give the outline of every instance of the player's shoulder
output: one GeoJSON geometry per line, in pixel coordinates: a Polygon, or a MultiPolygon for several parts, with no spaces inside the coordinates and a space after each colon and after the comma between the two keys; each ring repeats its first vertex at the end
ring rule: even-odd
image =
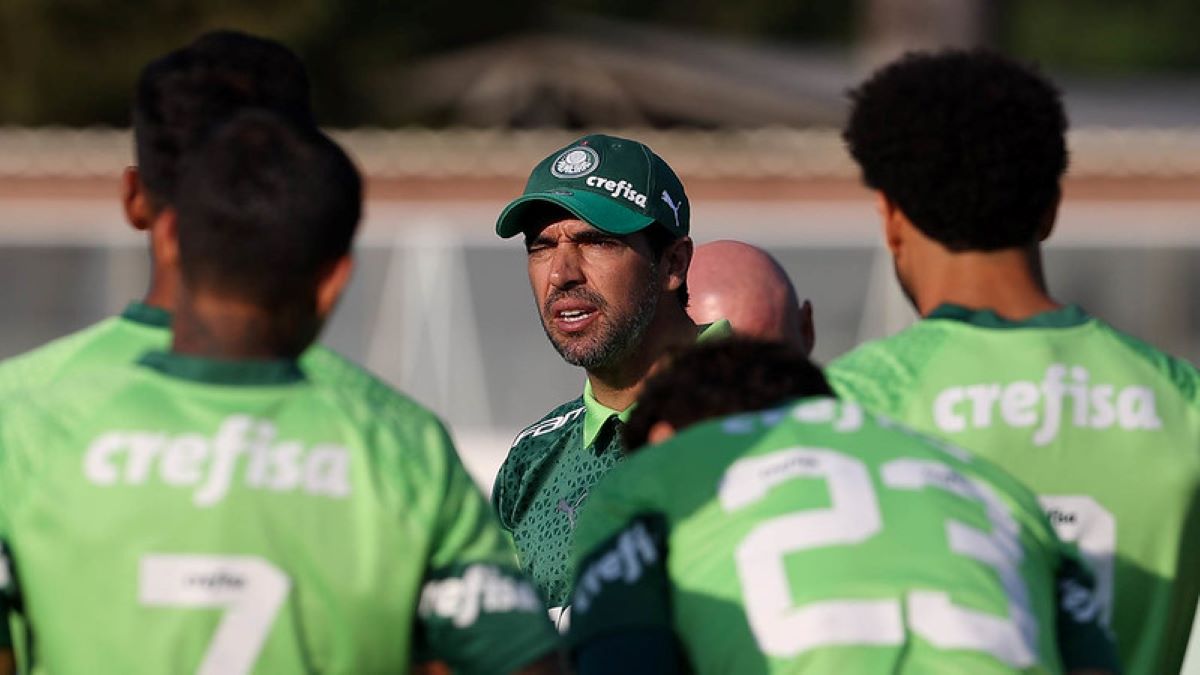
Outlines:
{"type": "Polygon", "coordinates": [[[122,319],[118,317],[109,317],[80,330],[58,338],[25,352],[0,361],[0,394],[43,386],[55,379],[78,354],[103,336],[115,330],[122,319]]]}
{"type": "Polygon", "coordinates": [[[1138,338],[1122,331],[1100,319],[1094,319],[1097,330],[1131,358],[1135,360],[1143,366],[1155,372],[1165,381],[1183,398],[1200,405],[1200,371],[1193,365],[1182,359],[1177,358],[1138,338]]]}
{"type": "Polygon", "coordinates": [[[506,514],[510,508],[508,501],[514,501],[528,486],[528,476],[538,473],[538,468],[552,461],[560,450],[575,437],[581,438],[583,417],[585,410],[582,397],[577,397],[555,407],[531,424],[522,429],[515,437],[494,481],[492,496],[493,502],[503,522],[507,523],[506,514]]]}
{"type": "Polygon", "coordinates": [[[320,345],[315,345],[301,355],[300,365],[307,378],[316,385],[332,391],[341,391],[374,405],[395,406],[415,414],[432,414],[428,409],[377,376],[355,361],[330,348],[320,345]]]}
{"type": "Polygon", "coordinates": [[[831,386],[840,397],[859,402],[871,409],[894,412],[902,407],[901,400],[941,348],[948,336],[948,331],[943,322],[923,320],[892,336],[866,342],[837,358],[826,367],[824,372],[831,386]]]}
{"type": "Polygon", "coordinates": [[[513,440],[505,460],[501,466],[496,482],[497,487],[510,480],[519,482],[527,472],[545,458],[553,454],[574,436],[581,434],[581,430],[585,409],[582,397],[577,397],[554,408],[537,420],[520,431],[513,440]]]}
{"type": "Polygon", "coordinates": [[[550,446],[555,442],[565,438],[582,425],[585,409],[582,397],[577,397],[554,408],[533,423],[527,426],[518,433],[511,444],[509,455],[529,453],[536,453],[550,446]]]}
{"type": "Polygon", "coordinates": [[[49,441],[49,436],[59,433],[69,433],[106,414],[121,393],[137,386],[147,373],[135,363],[106,364],[70,372],[33,387],[23,388],[16,394],[10,392],[0,407],[0,430],[7,439],[28,433],[32,440],[31,446],[40,446],[49,441]]]}
{"type": "Polygon", "coordinates": [[[893,335],[865,342],[835,359],[827,367],[828,372],[860,372],[884,375],[891,377],[912,377],[926,364],[947,338],[950,332],[945,321],[921,320],[893,335]]]}
{"type": "Polygon", "coordinates": [[[440,417],[428,408],[381,379],[353,360],[327,347],[316,345],[301,355],[300,365],[315,395],[340,408],[357,419],[359,423],[369,425],[384,425],[407,436],[445,435],[445,426],[440,417]]]}

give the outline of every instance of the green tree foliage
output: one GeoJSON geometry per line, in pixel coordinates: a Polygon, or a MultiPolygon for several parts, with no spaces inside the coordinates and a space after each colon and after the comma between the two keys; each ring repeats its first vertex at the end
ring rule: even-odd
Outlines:
{"type": "Polygon", "coordinates": [[[533,0],[463,4],[433,0],[404,1],[368,0],[140,0],[136,2],[103,2],[99,0],[0,0],[0,124],[128,125],[130,95],[140,69],[147,61],[187,42],[208,29],[234,28],[277,39],[300,52],[312,75],[318,113],[325,122],[338,126],[375,122],[370,77],[374,70],[390,66],[419,54],[450,48],[520,30],[536,17],[533,0]]]}
{"type": "Polygon", "coordinates": [[[1007,47],[1013,52],[1060,69],[1091,73],[1139,73],[1157,71],[1195,71],[1200,68],[1200,41],[1194,36],[1200,24],[1200,2],[1194,0],[1011,0],[1007,6],[1003,30],[1007,47]]]}
{"type": "MultiPolygon", "coordinates": [[[[863,0],[802,0],[794,3],[769,0],[459,0],[138,0],[129,3],[93,0],[0,0],[0,124],[128,124],[129,95],[140,68],[150,59],[187,42],[207,29],[236,28],[278,39],[300,52],[312,74],[316,108],[322,120],[330,125],[401,124],[410,120],[389,118],[386,104],[405,93],[387,90],[398,67],[423,56],[552,25],[561,13],[583,13],[730,37],[781,42],[813,41],[849,45],[853,41],[863,0]]],[[[1200,24],[1200,1],[1188,0],[1003,0],[1001,47],[1059,70],[1144,72],[1162,70],[1200,69],[1200,42],[1191,34],[1200,24]]]]}

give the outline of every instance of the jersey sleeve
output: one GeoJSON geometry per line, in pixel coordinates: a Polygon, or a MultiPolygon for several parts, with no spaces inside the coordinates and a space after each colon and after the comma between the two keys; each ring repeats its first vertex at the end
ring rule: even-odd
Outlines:
{"type": "Polygon", "coordinates": [[[1120,669],[1112,634],[1102,624],[1100,599],[1095,595],[1093,576],[1070,544],[1062,544],[1062,554],[1056,576],[1057,604],[1057,639],[1065,671],[1092,669],[1117,673],[1120,669]]]}
{"type": "Polygon", "coordinates": [[[900,391],[904,386],[893,370],[874,351],[878,346],[867,344],[833,361],[825,370],[825,376],[839,398],[856,402],[868,410],[894,416],[899,407],[900,391]]]}
{"type": "MultiPolygon", "coordinates": [[[[574,544],[576,577],[571,603],[570,629],[567,640],[572,659],[595,670],[595,654],[605,654],[604,665],[608,672],[641,672],[639,662],[613,663],[624,655],[635,657],[640,651],[629,647],[649,633],[655,645],[670,645],[672,655],[675,642],[672,625],[670,582],[667,569],[668,541],[667,518],[648,495],[638,494],[636,484],[631,488],[623,478],[631,475],[629,464],[616,468],[596,487],[580,517],[574,544]]],[[[663,651],[656,646],[652,651],[661,656],[663,651]]]]}
{"type": "Polygon", "coordinates": [[[543,602],[530,582],[519,573],[512,547],[491,511],[454,452],[448,437],[438,424],[437,432],[446,471],[446,480],[418,608],[417,661],[434,660],[445,662],[455,673],[486,674],[510,672],[528,664],[557,648],[558,638],[547,618],[543,602]]]}

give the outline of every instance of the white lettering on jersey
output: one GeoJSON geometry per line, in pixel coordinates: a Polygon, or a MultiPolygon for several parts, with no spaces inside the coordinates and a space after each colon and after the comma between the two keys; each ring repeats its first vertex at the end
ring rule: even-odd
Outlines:
{"type": "Polygon", "coordinates": [[[243,483],[248,488],[283,492],[300,490],[310,495],[342,499],[350,494],[349,453],[344,447],[328,444],[317,445],[307,450],[300,442],[276,439],[276,428],[271,422],[246,415],[235,415],[225,418],[212,438],[192,432],[171,437],[164,433],[136,431],[114,431],[103,434],[91,442],[83,458],[83,473],[91,483],[103,486],[144,484],[153,477],[171,487],[194,488],[193,503],[199,507],[211,506],[223,500],[234,483],[239,464],[245,466],[243,483]]]}
{"type": "Polygon", "coordinates": [[[568,423],[583,414],[586,409],[583,407],[579,407],[559,416],[549,418],[531,426],[522,431],[514,440],[510,447],[514,447],[527,438],[540,436],[560,429],[568,423]]]}
{"type": "Polygon", "coordinates": [[[842,401],[831,398],[818,398],[803,401],[793,406],[770,409],[763,411],[726,417],[722,424],[722,430],[729,435],[742,435],[755,433],[761,429],[769,429],[788,419],[793,419],[805,424],[831,424],[833,429],[838,432],[847,433],[859,430],[864,422],[864,414],[862,408],[855,403],[842,401]]]}
{"type": "Polygon", "coordinates": [[[981,383],[947,388],[937,394],[932,405],[933,422],[943,431],[952,433],[965,431],[969,428],[987,428],[997,423],[1016,428],[1030,428],[1034,445],[1045,446],[1056,438],[1065,423],[1079,428],[1108,429],[1115,425],[1125,430],[1154,430],[1163,427],[1157,411],[1154,391],[1149,387],[1133,385],[1119,389],[1112,384],[1091,384],[1089,371],[1084,367],[1053,364],[1047,368],[1042,382],[981,383]]]}
{"type": "Polygon", "coordinates": [[[591,562],[587,568],[579,577],[572,604],[573,610],[582,613],[588,612],[592,601],[600,591],[602,584],[620,580],[627,584],[633,584],[641,578],[646,566],[654,563],[660,558],[650,534],[643,523],[639,522],[624,531],[618,536],[616,545],[603,555],[591,562]]]}
{"type": "Polygon", "coordinates": [[[456,628],[465,628],[474,624],[481,614],[507,613],[516,611],[534,613],[546,611],[536,591],[528,582],[501,574],[495,566],[480,564],[468,566],[461,576],[429,581],[424,585],[418,607],[418,613],[422,618],[437,617],[451,620],[456,628]]]}

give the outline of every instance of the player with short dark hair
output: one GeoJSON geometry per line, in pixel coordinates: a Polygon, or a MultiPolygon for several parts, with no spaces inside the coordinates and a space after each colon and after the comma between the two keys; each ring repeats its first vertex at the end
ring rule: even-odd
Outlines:
{"type": "Polygon", "coordinates": [[[577,569],[569,641],[579,675],[705,673],[854,673],[859,674],[1117,672],[1113,646],[1099,623],[1090,578],[1073,548],[1060,543],[1031,492],[989,463],[833,398],[820,370],[800,352],[779,343],[728,341],[689,349],[648,381],[627,428],[629,444],[651,440],[597,484],[576,534],[577,569]]]}
{"type": "MultiPolygon", "coordinates": [[[[161,215],[175,200],[181,157],[201,145],[213,129],[246,107],[269,110],[299,127],[311,126],[307,76],[300,60],[280,43],[242,33],[216,30],[153,61],[142,70],[134,100],[134,139],[140,165],[126,170],[123,181],[123,202],[127,219],[135,229],[147,232],[151,259],[151,281],[143,301],[130,303],[123,313],[0,364],[0,395],[32,390],[102,367],[132,363],[148,351],[166,349],[172,337],[169,328],[180,281],[179,261],[168,242],[161,215]]],[[[320,384],[359,389],[402,419],[426,419],[431,430],[442,425],[430,412],[332,350],[316,345],[306,350],[299,361],[306,375],[320,384]]],[[[16,628],[17,653],[27,643],[16,628]]],[[[0,626],[0,647],[10,639],[0,626]]],[[[227,254],[242,255],[241,250],[234,246],[227,254]]]]}
{"type": "Polygon", "coordinates": [[[274,352],[296,357],[312,343],[320,326],[309,323],[312,318],[313,286],[326,266],[347,257],[361,211],[361,180],[345,153],[325,151],[330,142],[315,134],[320,143],[302,144],[278,134],[269,126],[247,126],[224,153],[204,153],[187,163],[189,181],[174,201],[178,214],[179,266],[187,288],[204,288],[215,294],[239,298],[258,307],[271,307],[273,334],[262,334],[260,343],[274,352]],[[256,173],[247,177],[239,169],[243,166],[255,167],[256,173]]]}
{"type": "Polygon", "coordinates": [[[550,341],[566,362],[586,370],[583,395],[557,407],[518,435],[496,477],[492,500],[504,527],[512,532],[523,569],[533,578],[557,617],[568,598],[570,582],[570,546],[574,525],[593,484],[622,458],[619,428],[625,421],[645,377],[666,352],[681,346],[728,334],[727,321],[698,327],[687,315],[686,275],[692,251],[689,205],[682,183],[665,161],[641,142],[594,133],[551,153],[532,170],[523,195],[511,202],[500,215],[496,233],[502,237],[523,236],[527,252],[527,268],[541,323],[550,341]]]}
{"type": "Polygon", "coordinates": [[[127,190],[144,191],[156,206],[171,204],[176,196],[180,158],[215,126],[228,119],[232,113],[245,108],[267,108],[300,126],[317,126],[310,105],[310,86],[304,65],[294,53],[282,44],[236,31],[220,30],[205,33],[186,47],[172,51],[147,64],[140,74],[135,87],[132,114],[137,165],[126,172],[127,190]]]}
{"type": "MultiPolygon", "coordinates": [[[[696,349],[710,360],[701,368],[672,367],[670,377],[653,377],[648,380],[623,431],[624,446],[631,452],[646,444],[660,441],[664,424],[678,430],[711,418],[753,410],[765,409],[800,396],[834,396],[819,368],[791,344],[740,338],[721,343],[720,348],[696,349]]],[[[686,352],[681,358],[685,365],[702,357],[686,352]]]]}
{"type": "Polygon", "coordinates": [[[435,417],[358,387],[321,384],[307,378],[296,359],[315,335],[350,278],[350,244],[359,219],[362,183],[351,162],[336,144],[312,128],[295,129],[270,112],[249,110],[238,114],[189,157],[180,176],[178,200],[162,217],[162,243],[184,270],[169,352],[148,352],[135,367],[98,368],[29,393],[0,411],[0,533],[7,559],[0,577],[0,605],[23,614],[36,637],[33,661],[46,672],[199,673],[302,672],[405,672],[415,658],[437,657],[461,673],[555,673],[555,636],[535,589],[518,574],[510,546],[435,417]]]}
{"type": "MultiPolygon", "coordinates": [[[[122,200],[127,220],[134,229],[147,233],[151,259],[151,279],[143,301],[130,303],[121,314],[0,363],[0,395],[35,388],[100,364],[129,363],[148,350],[164,348],[170,341],[169,324],[180,276],[177,261],[163,254],[165,247],[159,222],[162,211],[174,203],[182,155],[200,145],[212,130],[244,108],[259,108],[271,111],[299,127],[313,127],[307,75],[302,63],[291,51],[277,42],[234,31],[216,31],[204,34],[185,47],[173,50],[146,65],[139,77],[133,102],[134,144],[139,165],[126,169],[122,181],[122,200]]],[[[308,351],[302,360],[307,371],[325,382],[359,380],[364,387],[383,390],[387,387],[342,357],[318,346],[308,351]]]]}
{"type": "Polygon", "coordinates": [[[1066,162],[1066,119],[1056,87],[1037,71],[990,52],[949,52],[910,55],[879,70],[851,94],[853,105],[844,136],[869,188],[874,189],[898,281],[923,319],[896,336],[863,345],[832,363],[827,374],[840,396],[976,451],[1009,471],[1037,493],[1063,538],[1076,542],[1097,573],[1097,592],[1115,635],[1126,672],[1141,675],[1178,672],[1200,588],[1200,377],[1195,368],[1119,331],[1074,305],[1063,304],[1049,293],[1042,270],[1041,246],[1055,223],[1066,162]]]}

